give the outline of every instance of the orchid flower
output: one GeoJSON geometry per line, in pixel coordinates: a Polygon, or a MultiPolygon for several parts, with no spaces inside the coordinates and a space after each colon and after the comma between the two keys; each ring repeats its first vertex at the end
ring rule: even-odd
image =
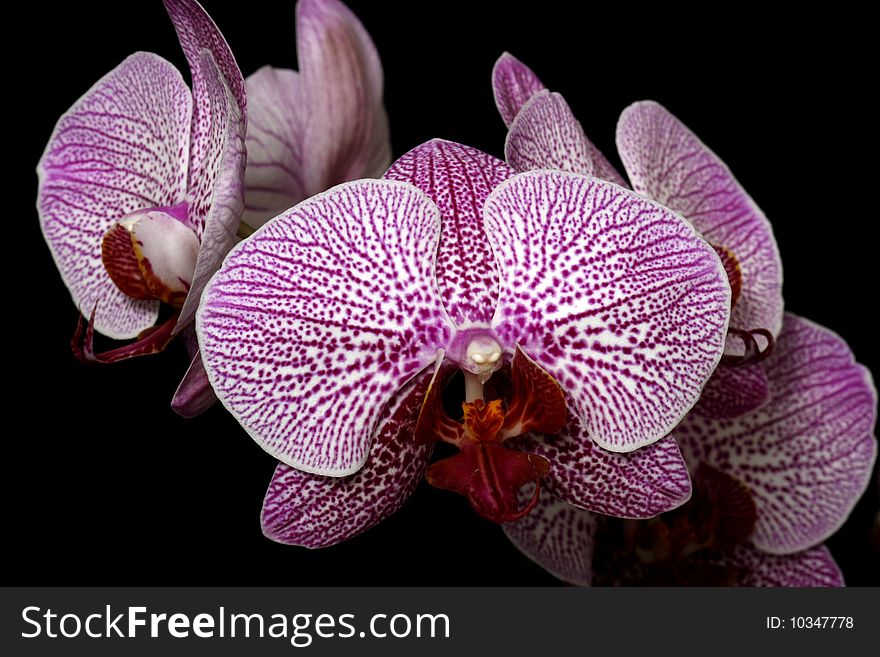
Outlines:
{"type": "Polygon", "coordinates": [[[784,586],[838,586],[844,584],[839,570],[822,542],[841,526],[869,483],[877,450],[875,434],[877,395],[870,373],[855,361],[845,342],[830,331],[788,312],[774,350],[763,363],[769,383],[769,401],[762,407],[735,418],[690,413],[674,432],[693,472],[694,494],[690,502],[672,512],[642,523],[603,518],[543,495],[534,513],[505,527],[509,537],[524,552],[556,576],[573,583],[705,583],[784,586]]]}
{"type": "Polygon", "coordinates": [[[61,275],[81,313],[90,317],[83,343],[82,322],[74,339],[74,352],[83,360],[106,363],[161,351],[172,338],[192,323],[203,287],[233,244],[243,207],[245,108],[244,82],[230,50],[212,20],[195,0],[164,0],[190,67],[192,91],[172,64],[152,53],[139,52],[130,56],[98,82],[59,119],[39,164],[38,209],[42,231],[61,275]],[[93,330],[114,339],[140,338],[134,343],[97,355],[92,346],[93,330]],[[156,328],[162,303],[171,307],[172,315],[156,328]]]}
{"type": "MultiPolygon", "coordinates": [[[[753,365],[768,354],[781,327],[783,310],[781,261],[771,226],[762,212],[742,188],[723,162],[677,119],[656,102],[647,101],[633,104],[624,111],[617,126],[617,147],[634,190],[683,215],[717,251],[729,274],[732,291],[732,307],[728,340],[722,365],[737,366],[720,368],[706,390],[706,401],[718,407],[729,402],[728,414],[735,415],[765,403],[768,385],[761,369],[753,365]],[[741,391],[735,403],[725,395],[730,383],[741,391]]],[[[548,92],[533,71],[506,52],[495,64],[492,79],[496,105],[509,130],[505,146],[506,161],[518,171],[549,168],[591,175],[623,185],[623,178],[589,140],[561,94],[548,92]]]]}
{"type": "Polygon", "coordinates": [[[728,279],[715,252],[677,214],[617,186],[582,176],[556,172],[513,173],[505,164],[472,148],[436,140],[411,151],[391,167],[386,180],[349,182],[305,201],[271,221],[234,249],[206,288],[198,313],[197,332],[207,374],[220,400],[262,447],[281,461],[263,505],[264,533],[279,541],[315,547],[336,543],[366,529],[397,509],[423,475],[434,441],[452,443],[460,453],[430,466],[428,480],[465,495],[480,515],[499,522],[526,514],[531,503],[518,507],[517,490],[550,474],[557,492],[582,505],[641,518],[681,504],[691,492],[685,467],[668,433],[695,402],[723,352],[730,302],[728,279]],[[443,386],[456,371],[464,378],[463,420],[449,418],[440,404],[443,386]],[[535,434],[559,433],[558,440],[541,443],[535,434]],[[506,381],[511,394],[498,393],[506,381]]]}
{"type": "Polygon", "coordinates": [[[248,155],[244,222],[253,228],[305,199],[340,183],[360,178],[381,176],[391,162],[391,153],[387,118],[383,105],[383,71],[375,46],[361,23],[344,4],[335,0],[299,0],[296,7],[297,71],[264,66],[246,79],[250,112],[247,140],[248,155]]]}

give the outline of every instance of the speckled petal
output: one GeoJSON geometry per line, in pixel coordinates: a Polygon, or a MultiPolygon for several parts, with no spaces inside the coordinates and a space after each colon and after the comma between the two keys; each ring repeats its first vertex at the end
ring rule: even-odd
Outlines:
{"type": "Polygon", "coordinates": [[[261,519],[264,534],[277,542],[314,548],[326,547],[346,540],[368,529],[397,511],[417,486],[423,475],[432,450],[432,445],[417,445],[413,440],[415,422],[433,372],[424,372],[402,389],[387,405],[379,422],[368,459],[360,471],[348,477],[336,478],[306,473],[281,464],[277,468],[264,500],[261,519]]]}
{"type": "Polygon", "coordinates": [[[522,107],[534,94],[546,88],[531,69],[509,53],[505,52],[499,58],[494,65],[492,73],[492,85],[496,106],[505,124],[509,128],[522,107]]]}
{"type": "MultiPolygon", "coordinates": [[[[781,327],[783,310],[781,261],[771,227],[764,215],[735,179],[724,163],[675,117],[659,104],[648,101],[636,103],[624,110],[617,127],[617,144],[620,155],[635,190],[656,200],[686,217],[708,241],[733,253],[741,268],[742,292],[731,314],[730,327],[743,330],[766,329],[777,335],[781,327]]],[[[741,349],[741,345],[732,345],[732,350],[741,349]]]]}
{"type": "Polygon", "coordinates": [[[542,91],[532,96],[519,113],[510,128],[505,145],[505,159],[518,172],[540,169],[553,169],[594,176],[627,187],[626,182],[598,149],[589,140],[561,94],[542,91]]]}
{"type": "Polygon", "coordinates": [[[719,419],[734,418],[759,408],[769,400],[769,384],[763,368],[759,365],[736,367],[719,366],[715,371],[703,389],[699,402],[695,406],[692,412],[705,416],[719,419]]]}
{"type": "Polygon", "coordinates": [[[762,587],[841,587],[845,586],[843,575],[827,548],[823,544],[791,555],[775,555],[767,554],[749,545],[740,545],[733,549],[722,561],[724,565],[736,568],[739,572],[738,582],[739,586],[762,587]]]}
{"type": "Polygon", "coordinates": [[[154,300],[133,300],[120,291],[110,279],[101,261],[102,236],[124,215],[147,208],[173,205],[183,198],[187,168],[186,160],[192,96],[177,70],[166,61],[149,53],[136,53],[99,81],[60,118],[38,166],[39,179],[38,208],[42,231],[64,281],[81,313],[90,315],[96,303],[95,330],[115,339],[133,338],[156,322],[159,303],[154,300]]]}
{"type": "MultiPolygon", "coordinates": [[[[590,586],[592,579],[592,564],[596,518],[592,513],[569,505],[544,491],[540,495],[536,507],[525,517],[515,522],[503,525],[506,535],[521,552],[550,573],[565,582],[581,586],[590,586]]],[[[530,491],[520,492],[521,499],[529,498],[530,491]]]]}
{"type": "Polygon", "coordinates": [[[476,149],[452,142],[436,139],[419,146],[399,158],[385,174],[386,178],[409,182],[420,188],[440,208],[443,225],[436,266],[437,278],[447,311],[459,326],[476,322],[487,323],[492,319],[498,293],[498,276],[492,252],[484,233],[482,211],[489,194],[501,182],[514,174],[513,170],[503,162],[476,149]]]}
{"type": "Polygon", "coordinates": [[[554,169],[593,176],[595,170],[586,145],[586,137],[581,126],[560,94],[544,90],[534,95],[522,108],[511,125],[505,143],[505,160],[518,172],[540,169],[554,169]]]}
{"type": "Polygon", "coordinates": [[[675,442],[670,436],[639,450],[624,454],[609,452],[598,447],[589,437],[576,417],[569,415],[567,424],[560,433],[549,436],[530,434],[516,440],[517,448],[546,458],[551,464],[551,472],[542,482],[542,486],[550,493],[572,505],[606,515],[635,519],[650,518],[678,507],[691,497],[691,483],[687,467],[675,442]]]}
{"type": "Polygon", "coordinates": [[[771,399],[760,409],[732,420],[713,419],[690,413],[675,432],[687,460],[706,462],[744,482],[750,489],[759,511],[753,542],[757,548],[776,554],[793,553],[818,544],[834,532],[844,521],[867,486],[876,454],[877,442],[874,436],[877,397],[869,371],[856,363],[845,342],[831,332],[793,314],[788,314],[772,355],[762,364],[767,373],[771,399]]]}
{"type": "Polygon", "coordinates": [[[292,467],[318,474],[342,476],[357,472],[366,460],[373,431],[385,404],[403,384],[436,359],[439,350],[448,342],[452,329],[434,281],[433,264],[440,232],[440,212],[417,188],[398,181],[366,180],[343,184],[304,202],[270,222],[234,248],[205,291],[196,322],[203,362],[217,396],[264,449],[292,467]]]}
{"type": "Polygon", "coordinates": [[[224,258],[234,244],[243,211],[245,166],[246,158],[244,139],[245,124],[240,108],[209,52],[203,50],[201,69],[209,103],[204,110],[211,114],[210,131],[210,146],[205,152],[207,157],[202,163],[202,175],[210,184],[202,184],[189,190],[190,218],[201,242],[189,292],[183,305],[175,334],[192,322],[205,284],[220,266],[224,258]]]}
{"type": "Polygon", "coordinates": [[[730,304],[730,289],[718,256],[685,221],[667,209],[608,182],[567,173],[543,171],[519,174],[498,186],[486,202],[485,229],[500,267],[500,301],[492,324],[507,345],[518,344],[568,392],[587,434],[603,448],[618,452],[631,451],[665,437],[695,402],[722,354],[730,304]]]}
{"type": "MultiPolygon", "coordinates": [[[[192,120],[192,141],[190,149],[190,165],[189,185],[191,189],[203,184],[202,180],[205,176],[203,169],[211,170],[215,158],[211,152],[217,149],[217,131],[213,126],[216,98],[216,82],[211,79],[217,76],[212,69],[219,69],[220,76],[229,88],[242,117],[246,116],[246,100],[244,79],[229,47],[216,25],[196,0],[163,0],[178,36],[179,41],[190,67],[194,105],[192,120]],[[208,61],[202,56],[205,49],[211,54],[213,61],[207,70],[205,67],[208,61]]],[[[198,208],[199,220],[203,220],[205,212],[198,208]]]]}

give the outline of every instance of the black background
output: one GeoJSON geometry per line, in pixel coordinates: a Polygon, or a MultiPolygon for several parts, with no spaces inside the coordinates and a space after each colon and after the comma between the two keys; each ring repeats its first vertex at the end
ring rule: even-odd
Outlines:
{"type": "MultiPolygon", "coordinates": [[[[22,45],[7,55],[7,170],[14,174],[6,189],[5,258],[7,385],[4,466],[5,507],[13,517],[4,530],[8,578],[30,584],[268,584],[477,585],[552,584],[556,581],[513,549],[499,528],[478,519],[463,498],[422,485],[397,515],[345,544],[318,552],[278,545],[263,537],[258,524],[261,501],[275,464],[219,406],[196,420],[179,419],[167,406],[187,363],[179,343],[164,354],[105,367],[89,367],[75,362],[68,345],[78,315],[42,241],[35,211],[36,165],[56,120],[90,85],[135,50],[153,51],[188,70],[160,0],[146,2],[30,3],[16,7],[19,18],[6,20],[7,37],[22,45]]],[[[533,68],[550,89],[563,93],[590,137],[615,163],[614,128],[620,111],[633,100],[653,98],[668,106],[726,161],[773,223],[783,257],[787,308],[837,331],[849,342],[858,360],[877,372],[876,287],[876,103],[869,98],[875,71],[869,66],[870,20],[857,12],[817,13],[802,8],[788,16],[737,3],[737,10],[644,8],[632,3],[471,2],[349,2],[376,42],[385,67],[387,102],[395,157],[433,136],[457,140],[501,157],[506,132],[492,100],[490,74],[495,58],[507,49],[533,68]]],[[[246,76],[263,64],[296,67],[293,0],[232,2],[204,2],[227,38],[246,76]]],[[[830,545],[850,584],[878,584],[878,557],[869,544],[878,491],[875,483],[830,545]]]]}

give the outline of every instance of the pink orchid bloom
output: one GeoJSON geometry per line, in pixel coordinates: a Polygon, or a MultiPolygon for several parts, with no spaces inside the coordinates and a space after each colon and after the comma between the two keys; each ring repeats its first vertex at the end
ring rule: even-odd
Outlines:
{"type": "Polygon", "coordinates": [[[843,586],[843,577],[823,542],[841,526],[869,484],[877,450],[875,434],[877,395],[869,370],[856,363],[846,343],[831,331],[788,313],[773,352],[763,363],[769,385],[769,398],[765,405],[735,418],[690,413],[673,432],[693,472],[694,495],[691,501],[673,512],[648,521],[618,521],[581,510],[544,494],[533,513],[504,527],[509,537],[524,553],[557,577],[574,584],[735,584],[747,586],[843,586]]]}
{"type": "Polygon", "coordinates": [[[476,149],[434,139],[398,159],[383,180],[346,183],[303,202],[269,222],[233,250],[204,292],[196,326],[207,373],[220,400],[262,447],[281,461],[263,504],[263,532],[279,542],[316,547],[335,544],[369,528],[398,509],[426,471],[433,442],[449,442],[459,453],[428,468],[428,481],[467,496],[476,511],[492,521],[508,520],[529,511],[517,505],[516,491],[528,482],[546,479],[548,490],[585,508],[642,519],[677,506],[691,495],[687,470],[669,431],[693,405],[722,354],[730,301],[729,283],[716,253],[676,214],[625,189],[583,176],[553,172],[515,173],[507,165],[476,149]],[[464,422],[448,417],[439,401],[451,371],[463,377],[464,422]],[[506,381],[513,395],[489,393],[506,381]]]}

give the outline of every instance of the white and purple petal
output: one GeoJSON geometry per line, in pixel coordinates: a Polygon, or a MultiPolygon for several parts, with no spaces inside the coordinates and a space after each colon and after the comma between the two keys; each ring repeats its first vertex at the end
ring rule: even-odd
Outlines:
{"type": "Polygon", "coordinates": [[[488,196],[497,185],[514,174],[513,170],[503,162],[477,149],[449,141],[434,139],[413,149],[394,162],[385,175],[387,179],[409,182],[423,191],[441,209],[442,229],[436,265],[437,280],[446,309],[452,319],[461,327],[476,323],[489,324],[493,315],[498,294],[498,275],[491,249],[484,233],[482,211],[488,196]]]}
{"type": "Polygon", "coordinates": [[[367,461],[361,471],[346,477],[328,477],[304,472],[279,463],[264,499],[261,520],[264,534],[277,542],[314,548],[326,547],[347,540],[368,529],[397,511],[415,489],[424,474],[433,445],[417,445],[413,439],[416,421],[434,372],[422,372],[398,392],[387,405],[379,422],[367,461]]]}
{"type": "Polygon", "coordinates": [[[721,358],[730,306],[730,287],[718,257],[689,224],[664,207],[610,183],[569,173],[544,171],[519,174],[498,186],[485,204],[485,228],[500,268],[500,299],[492,325],[508,346],[518,343],[529,356],[555,378],[570,396],[586,432],[603,448],[618,452],[631,451],[666,437],[697,400],[702,388],[721,358]]]}
{"type": "Polygon", "coordinates": [[[545,89],[544,85],[531,69],[509,53],[505,52],[499,58],[494,65],[492,73],[492,86],[496,106],[505,124],[509,128],[520,110],[533,95],[545,89]]]}
{"type": "Polygon", "coordinates": [[[687,416],[675,433],[687,460],[705,462],[742,481],[750,489],[759,514],[752,540],[757,548],[775,554],[790,554],[819,544],[841,526],[868,484],[878,445],[874,436],[877,396],[869,371],[856,363],[845,342],[830,331],[792,314],[786,314],[783,329],[769,358],[762,365],[768,375],[770,398],[760,409],[733,419],[713,418],[694,413],[687,416]]]}
{"type": "Polygon", "coordinates": [[[307,192],[314,194],[331,186],[354,178],[380,176],[392,160],[387,121],[382,100],[384,82],[381,62],[371,38],[355,15],[339,0],[299,0],[296,10],[297,52],[302,83],[301,89],[307,96],[308,113],[305,117],[307,137],[303,144],[304,174],[307,192]]]}
{"type": "MultiPolygon", "coordinates": [[[[592,581],[592,566],[596,525],[596,516],[589,512],[572,506],[543,491],[540,495],[535,508],[522,519],[504,525],[505,534],[521,552],[550,573],[565,582],[581,586],[590,586],[592,581]]],[[[530,498],[530,490],[519,494],[522,499],[530,498]]]]}
{"type": "Polygon", "coordinates": [[[540,169],[553,169],[594,176],[626,187],[626,182],[598,149],[592,144],[562,96],[545,90],[537,93],[524,105],[511,125],[505,143],[505,158],[510,165],[519,172],[540,169]]]}
{"type": "Polygon", "coordinates": [[[597,446],[585,432],[576,416],[569,414],[566,426],[559,432],[551,436],[532,434],[516,439],[516,448],[546,458],[551,464],[551,472],[542,482],[542,487],[548,492],[574,506],[598,513],[624,518],[640,519],[649,518],[676,508],[687,501],[691,495],[691,483],[687,467],[675,441],[670,436],[639,450],[623,454],[605,451],[597,446]]]}
{"type": "Polygon", "coordinates": [[[341,185],[302,203],[272,221],[234,248],[205,290],[198,314],[197,329],[203,362],[216,395],[264,449],[290,466],[320,475],[343,476],[356,472],[366,461],[373,432],[384,406],[402,385],[437,358],[453,333],[434,279],[433,266],[441,228],[438,208],[417,188],[397,181],[363,180],[341,185]]]}
{"type": "Polygon", "coordinates": [[[38,166],[39,182],[38,209],[42,231],[63,279],[80,311],[88,317],[97,304],[94,329],[116,340],[132,338],[155,323],[158,316],[158,301],[131,299],[115,286],[102,263],[101,253],[104,234],[125,215],[140,210],[174,205],[184,199],[191,111],[191,94],[177,70],[165,60],[149,53],[134,53],[99,81],[60,118],[38,166]]]}
{"type": "Polygon", "coordinates": [[[845,587],[843,575],[827,548],[821,545],[790,555],[780,555],[768,554],[748,545],[739,545],[722,558],[721,562],[724,566],[735,569],[739,574],[737,578],[739,586],[762,587],[845,587]]]}
{"type": "MultiPolygon", "coordinates": [[[[223,149],[217,143],[217,130],[212,124],[215,120],[216,94],[215,68],[230,90],[239,111],[240,118],[244,122],[246,115],[246,99],[244,79],[229,47],[216,25],[196,0],[163,0],[174,27],[191,71],[193,105],[189,179],[188,188],[193,189],[207,185],[210,190],[214,163],[218,159],[215,151],[223,149]],[[203,56],[205,49],[212,55],[213,63],[209,64],[203,56]]],[[[198,222],[202,221],[208,209],[199,204],[195,209],[198,222]]],[[[195,194],[198,198],[210,196],[203,194],[195,194]]]]}
{"type": "Polygon", "coordinates": [[[759,364],[739,367],[731,367],[721,366],[717,368],[703,389],[699,402],[694,406],[693,413],[719,419],[736,417],[759,408],[769,400],[769,385],[765,371],[759,364]]]}
{"type": "MultiPolygon", "coordinates": [[[[771,226],[762,212],[735,179],[725,164],[684,125],[664,108],[655,102],[647,101],[633,104],[622,113],[617,128],[618,150],[634,189],[678,212],[690,221],[706,240],[733,253],[741,269],[742,291],[731,313],[730,327],[743,330],[765,329],[776,335],[781,328],[783,310],[781,261],[771,226]]],[[[741,345],[730,345],[733,351],[741,350],[741,345]]]]}
{"type": "Polygon", "coordinates": [[[210,112],[211,120],[208,128],[210,137],[202,166],[204,181],[189,190],[189,220],[200,239],[200,245],[189,291],[182,308],[175,334],[190,324],[195,315],[204,286],[220,266],[225,256],[234,245],[244,206],[244,182],[246,157],[245,144],[245,123],[241,110],[210,52],[201,51],[201,69],[208,102],[204,111],[210,112]]]}

